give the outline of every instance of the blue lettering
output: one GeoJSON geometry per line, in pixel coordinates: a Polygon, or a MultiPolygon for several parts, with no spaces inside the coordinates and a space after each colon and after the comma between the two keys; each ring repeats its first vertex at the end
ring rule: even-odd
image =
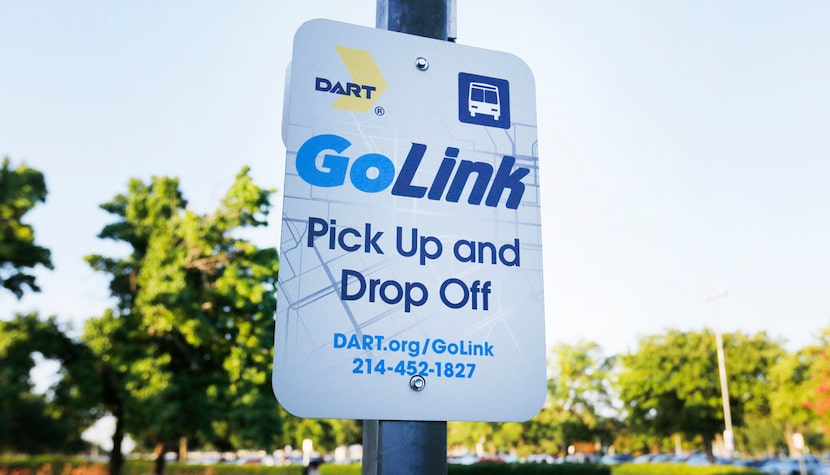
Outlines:
{"type": "Polygon", "coordinates": [[[309,217],[308,224],[307,247],[313,247],[314,240],[318,237],[325,236],[327,233],[329,228],[328,224],[324,219],[313,217],[309,217]]]}
{"type": "Polygon", "coordinates": [[[307,243],[307,247],[313,247],[316,239],[324,236],[328,233],[328,248],[333,250],[338,246],[342,249],[348,252],[353,252],[357,251],[363,247],[365,253],[370,253],[373,251],[379,254],[383,254],[383,250],[380,246],[379,241],[384,231],[373,232],[371,223],[365,223],[363,233],[357,229],[348,227],[344,228],[338,230],[336,220],[332,219],[328,222],[321,218],[311,216],[308,220],[307,243]],[[362,245],[360,243],[361,236],[363,238],[362,245]]]}
{"type": "Polygon", "coordinates": [[[403,196],[415,198],[421,198],[425,195],[427,188],[422,186],[412,186],[412,181],[424,155],[427,147],[423,144],[413,143],[403,165],[400,173],[392,189],[392,194],[398,196],[403,196]]]}
{"type": "Polygon", "coordinates": [[[442,302],[448,307],[452,309],[457,309],[465,306],[469,297],[469,291],[468,291],[465,283],[459,279],[455,278],[451,278],[442,283],[440,290],[440,297],[442,302]],[[451,284],[458,286],[462,294],[458,302],[451,302],[447,296],[447,290],[451,284]]]}
{"type": "Polygon", "coordinates": [[[482,264],[489,263],[494,265],[498,262],[507,267],[520,267],[520,243],[519,239],[514,239],[512,243],[507,243],[501,246],[497,250],[495,244],[490,242],[476,242],[463,239],[458,239],[453,247],[453,256],[460,262],[470,262],[482,264]]]}
{"type": "Polygon", "coordinates": [[[341,278],[341,293],[340,298],[345,301],[356,300],[362,297],[366,289],[366,283],[364,278],[360,272],[347,269],[342,269],[341,278]],[[357,291],[350,294],[348,291],[348,281],[351,276],[356,279],[358,286],[357,291]]]}
{"type": "Polygon", "coordinates": [[[462,160],[454,177],[447,194],[446,200],[450,202],[458,202],[469,177],[474,173],[478,175],[468,198],[468,204],[479,205],[492,175],[493,169],[490,164],[483,162],[473,162],[466,160],[462,160]]]}
{"type": "MultiPolygon", "coordinates": [[[[358,190],[368,193],[377,193],[391,187],[391,195],[418,199],[443,200],[458,203],[468,187],[467,204],[480,206],[483,200],[487,207],[497,207],[507,190],[506,209],[517,209],[525,192],[525,185],[521,180],[531,172],[528,168],[520,167],[514,168],[516,160],[513,156],[503,156],[497,170],[490,163],[465,160],[457,161],[459,150],[453,147],[447,147],[444,157],[429,186],[416,184],[416,178],[427,149],[426,145],[413,142],[397,176],[394,162],[387,156],[376,153],[370,153],[359,156],[350,164],[351,158],[340,154],[353,144],[346,139],[332,134],[324,134],[310,138],[300,146],[296,158],[296,167],[301,179],[314,186],[335,187],[345,184],[347,174],[352,185],[358,190]]],[[[322,78],[317,78],[317,89],[334,91],[339,85],[322,78]]],[[[359,95],[360,87],[349,83],[346,90],[359,95]]]]}
{"type": "Polygon", "coordinates": [[[502,192],[507,189],[511,190],[506,203],[506,207],[510,209],[517,209],[523,195],[526,186],[520,181],[531,171],[526,168],[518,168],[513,171],[513,166],[516,158],[508,156],[504,156],[494,179],[485,203],[487,206],[496,207],[501,198],[502,192]]]}
{"type": "Polygon", "coordinates": [[[315,89],[318,91],[328,92],[331,88],[331,82],[324,78],[318,77],[317,76],[316,81],[315,89]]]}
{"type": "Polygon", "coordinates": [[[346,347],[348,349],[362,349],[360,344],[360,340],[358,339],[357,335],[353,334],[349,339],[348,343],[346,347]]]}
{"type": "Polygon", "coordinates": [[[432,346],[432,352],[438,355],[443,354],[446,350],[446,342],[442,339],[438,338],[433,341],[432,346]]]}
{"type": "Polygon", "coordinates": [[[331,88],[331,93],[343,95],[348,95],[348,94],[344,89],[340,82],[338,82],[331,88]]]}
{"type": "MultiPolygon", "coordinates": [[[[413,307],[419,307],[426,303],[429,295],[426,286],[419,282],[408,282],[400,283],[392,279],[384,281],[380,279],[366,279],[360,272],[342,268],[341,277],[341,289],[340,296],[341,300],[358,300],[368,293],[368,301],[374,303],[378,298],[387,304],[396,305],[403,301],[404,313],[410,313],[413,307]],[[349,279],[355,279],[358,285],[356,291],[349,293],[348,289],[349,279]]],[[[380,345],[380,339],[377,344],[380,345]]]]}
{"type": "Polygon", "coordinates": [[[489,295],[492,291],[490,280],[483,283],[479,280],[475,280],[468,288],[465,282],[456,278],[450,278],[443,282],[440,288],[440,299],[448,308],[457,309],[464,307],[469,303],[472,310],[479,310],[479,302],[481,302],[481,309],[485,311],[489,310],[489,295]],[[457,286],[460,292],[460,296],[456,294],[453,300],[448,294],[451,286],[457,286]]]}
{"type": "Polygon", "coordinates": [[[445,156],[441,164],[428,194],[428,198],[432,200],[440,200],[453,171],[459,151],[457,148],[449,147],[445,151],[445,156]]]}
{"type": "Polygon", "coordinates": [[[296,160],[296,166],[298,173],[303,180],[312,185],[323,187],[334,187],[343,185],[345,180],[345,174],[349,161],[349,157],[328,154],[324,155],[321,164],[322,169],[317,167],[317,157],[322,152],[331,150],[337,153],[341,153],[352,144],[349,141],[337,135],[324,134],[313,137],[306,141],[298,150],[296,160]]]}
{"type": "Polygon", "coordinates": [[[372,94],[377,88],[375,86],[359,84],[346,81],[345,86],[339,81],[333,83],[328,79],[320,77],[315,77],[315,90],[334,94],[352,96],[360,98],[364,97],[371,100],[372,94]],[[365,96],[361,96],[361,92],[365,92],[365,96]]]}
{"type": "Polygon", "coordinates": [[[392,182],[394,178],[395,168],[391,160],[386,156],[379,154],[366,154],[357,158],[351,168],[350,173],[350,178],[354,186],[360,190],[369,193],[375,193],[386,189],[392,182]],[[370,168],[377,170],[377,176],[370,179],[369,172],[370,168]]]}

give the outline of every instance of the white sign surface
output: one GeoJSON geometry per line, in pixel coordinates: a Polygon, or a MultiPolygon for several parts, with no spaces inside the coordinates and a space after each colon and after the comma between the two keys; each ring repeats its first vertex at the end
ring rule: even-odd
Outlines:
{"type": "Polygon", "coordinates": [[[273,383],[276,397],[285,408],[298,416],[365,419],[502,421],[530,419],[539,411],[547,394],[538,169],[534,80],[526,64],[512,55],[398,33],[317,19],[303,25],[296,33],[282,133],[287,149],[273,383]]]}

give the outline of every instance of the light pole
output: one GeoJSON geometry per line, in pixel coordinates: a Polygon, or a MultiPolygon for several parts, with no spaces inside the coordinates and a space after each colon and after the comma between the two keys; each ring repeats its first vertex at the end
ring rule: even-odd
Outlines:
{"type": "MultiPolygon", "coordinates": [[[[722,337],[716,315],[715,330],[718,363],[723,411],[725,427],[723,435],[724,439],[724,447],[726,452],[725,456],[730,457],[734,448],[734,435],[732,427],[732,422],[725,363],[722,337]]],[[[706,296],[702,299],[708,303],[720,298],[725,298],[729,293],[725,290],[721,290],[712,294],[706,296]]]]}

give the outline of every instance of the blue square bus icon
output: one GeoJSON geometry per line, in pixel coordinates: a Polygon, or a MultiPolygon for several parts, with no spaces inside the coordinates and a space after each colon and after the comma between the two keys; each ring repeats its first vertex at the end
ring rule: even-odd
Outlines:
{"type": "Polygon", "coordinates": [[[510,105],[509,84],[507,80],[461,72],[458,76],[458,85],[459,121],[466,123],[498,128],[509,129],[511,125],[510,118],[510,105]]]}

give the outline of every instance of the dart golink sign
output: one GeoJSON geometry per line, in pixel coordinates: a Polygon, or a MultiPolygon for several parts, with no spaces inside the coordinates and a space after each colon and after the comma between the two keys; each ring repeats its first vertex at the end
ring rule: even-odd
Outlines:
{"type": "Polygon", "coordinates": [[[542,256],[534,81],[528,66],[515,56],[394,32],[314,19],[296,32],[284,108],[283,137],[287,151],[273,381],[276,397],[288,411],[303,417],[403,420],[507,421],[531,419],[543,405],[546,391],[542,256]]]}

